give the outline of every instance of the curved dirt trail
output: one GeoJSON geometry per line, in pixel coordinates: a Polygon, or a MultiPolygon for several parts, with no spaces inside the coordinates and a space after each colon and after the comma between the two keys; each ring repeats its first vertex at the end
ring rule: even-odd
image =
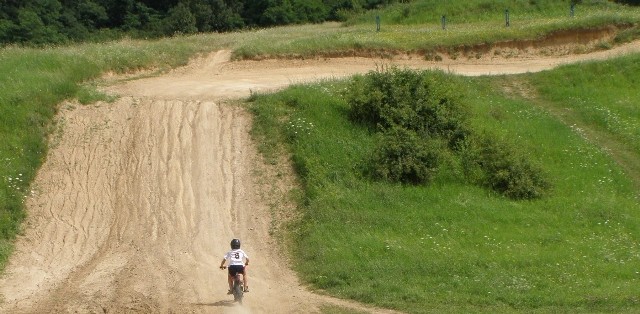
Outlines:
{"type": "Polygon", "coordinates": [[[281,61],[276,60],[229,62],[230,52],[217,52],[163,76],[130,81],[108,88],[122,96],[116,103],[85,106],[64,104],[58,118],[60,128],[52,138],[49,154],[34,183],[32,196],[27,201],[29,217],[6,271],[0,280],[0,313],[314,313],[324,304],[333,304],[378,313],[388,312],[313,294],[300,285],[289,269],[269,233],[273,215],[268,198],[277,189],[286,190],[286,186],[279,187],[275,176],[268,184],[258,181],[255,171],[263,168],[248,134],[251,125],[250,116],[243,108],[229,104],[224,100],[248,96],[251,92],[272,90],[294,83],[363,73],[382,65],[394,64],[414,68],[440,68],[465,75],[518,73],[540,71],[565,63],[610,57],[617,54],[640,51],[640,43],[634,43],[611,50],[588,55],[510,60],[500,59],[430,62],[415,59],[383,60],[352,58],[281,61]],[[232,304],[226,294],[226,275],[216,267],[233,236],[243,239],[243,247],[252,258],[250,273],[251,291],[242,307],[232,304]]]}

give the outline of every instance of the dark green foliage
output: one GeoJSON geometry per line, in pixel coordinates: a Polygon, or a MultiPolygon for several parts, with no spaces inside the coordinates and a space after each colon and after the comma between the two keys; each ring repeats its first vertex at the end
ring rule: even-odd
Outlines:
{"type": "Polygon", "coordinates": [[[640,0],[616,0],[616,2],[624,4],[633,5],[640,5],[640,0]]]}
{"type": "Polygon", "coordinates": [[[90,0],[85,0],[76,2],[76,7],[75,14],[70,16],[75,17],[76,21],[80,24],[86,27],[91,29],[95,29],[101,27],[104,23],[108,21],[109,17],[106,12],[105,8],[94,2],[90,0]]]}
{"type": "Polygon", "coordinates": [[[380,140],[370,161],[369,171],[373,178],[397,182],[415,184],[427,184],[432,181],[440,169],[449,165],[462,164],[469,182],[486,186],[508,197],[516,199],[529,199],[541,197],[549,186],[540,169],[532,165],[525,154],[519,152],[505,141],[487,135],[478,137],[469,126],[468,120],[470,112],[461,98],[462,90],[452,77],[440,72],[417,72],[409,70],[392,69],[385,71],[376,71],[354,79],[346,95],[350,108],[349,114],[352,121],[365,125],[373,131],[381,133],[380,140]]]}
{"type": "Polygon", "coordinates": [[[424,139],[418,136],[416,132],[402,128],[394,128],[384,133],[373,156],[371,168],[374,176],[377,178],[393,182],[399,182],[413,184],[429,183],[432,180],[439,167],[442,157],[440,152],[443,147],[442,142],[435,139],[424,139]]]}
{"type": "MultiPolygon", "coordinates": [[[[129,32],[139,32],[151,35],[159,35],[164,34],[165,30],[162,29],[161,17],[158,12],[141,3],[132,4],[122,20],[121,30],[122,29],[129,32]]],[[[167,21],[171,22],[171,20],[167,17],[167,21]]],[[[169,30],[171,35],[173,30],[169,30]]]]}
{"type": "Polygon", "coordinates": [[[298,22],[298,18],[295,13],[293,6],[291,2],[287,0],[283,0],[279,5],[268,7],[261,15],[259,20],[260,24],[275,25],[284,25],[298,22]]]}
{"type": "Polygon", "coordinates": [[[175,7],[170,10],[168,15],[164,22],[165,28],[165,34],[173,35],[174,34],[189,34],[197,32],[196,19],[187,6],[181,3],[175,7]]]}
{"type": "Polygon", "coordinates": [[[354,120],[376,128],[383,132],[388,129],[398,127],[414,131],[421,137],[439,137],[445,139],[449,144],[451,148],[455,148],[465,137],[468,132],[465,120],[468,114],[460,98],[460,92],[455,88],[455,84],[443,72],[430,72],[420,73],[409,70],[392,69],[388,71],[371,72],[365,77],[356,78],[350,89],[349,100],[351,106],[350,117],[354,120]]]}
{"type": "Polygon", "coordinates": [[[245,23],[241,15],[242,6],[243,6],[241,2],[231,2],[228,4],[222,0],[200,0],[198,1],[191,1],[190,6],[191,10],[196,18],[196,25],[199,31],[205,32],[216,31],[230,31],[244,27],[245,23]]]}
{"type": "Polygon", "coordinates": [[[469,133],[466,120],[467,111],[461,100],[460,94],[451,78],[440,72],[418,72],[395,69],[371,72],[365,76],[356,77],[351,85],[347,94],[347,100],[350,105],[350,120],[367,126],[382,135],[369,166],[371,174],[376,178],[397,182],[416,184],[425,184],[432,181],[440,166],[446,151],[456,151],[469,133]]]}
{"type": "Polygon", "coordinates": [[[5,43],[10,42],[15,39],[14,38],[14,34],[16,34],[17,30],[17,25],[13,22],[9,20],[4,19],[0,19],[0,43],[5,43]]]}
{"type": "Polygon", "coordinates": [[[0,4],[0,42],[5,43],[15,42],[36,44],[61,43],[71,40],[83,40],[89,37],[91,33],[96,31],[107,23],[109,17],[104,7],[92,0],[67,1],[49,0],[30,0],[0,4]]]}
{"type": "Polygon", "coordinates": [[[511,198],[516,199],[533,199],[543,196],[550,186],[540,167],[535,166],[526,156],[524,152],[518,150],[515,145],[503,140],[487,135],[482,135],[468,141],[463,154],[463,164],[469,179],[511,198]]]}
{"type": "Polygon", "coordinates": [[[278,0],[276,1],[258,1],[262,4],[256,8],[253,3],[250,7],[251,14],[247,15],[249,24],[264,26],[292,24],[307,23],[319,23],[330,19],[329,13],[330,9],[322,0],[278,0]]]}
{"type": "Polygon", "coordinates": [[[42,6],[26,7],[19,10],[18,13],[16,27],[12,36],[19,42],[30,42],[38,44],[49,43],[58,43],[64,41],[64,37],[60,32],[62,25],[60,21],[60,7],[58,2],[54,0],[42,4],[42,6]]]}

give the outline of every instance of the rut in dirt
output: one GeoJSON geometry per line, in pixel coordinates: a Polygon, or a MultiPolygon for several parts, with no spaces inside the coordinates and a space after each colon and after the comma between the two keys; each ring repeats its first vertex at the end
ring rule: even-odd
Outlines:
{"type": "Polygon", "coordinates": [[[97,311],[128,308],[154,312],[180,308],[206,300],[217,292],[223,296],[223,287],[214,269],[221,253],[226,249],[226,239],[238,231],[243,208],[248,208],[241,177],[247,166],[241,159],[242,153],[237,151],[246,145],[245,124],[231,108],[222,107],[212,102],[152,101],[126,98],[113,106],[81,107],[66,110],[61,122],[70,130],[61,135],[41,173],[47,173],[35,183],[37,193],[30,201],[39,212],[30,212],[29,228],[22,239],[1,284],[6,306],[14,303],[19,306],[6,308],[10,312],[20,312],[21,304],[32,303],[32,312],[61,311],[97,311]]]}

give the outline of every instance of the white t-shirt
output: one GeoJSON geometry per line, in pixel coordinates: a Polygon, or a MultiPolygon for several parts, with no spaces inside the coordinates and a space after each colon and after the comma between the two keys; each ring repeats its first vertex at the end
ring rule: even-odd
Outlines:
{"type": "Polygon", "coordinates": [[[241,249],[235,249],[226,253],[224,257],[228,262],[229,260],[229,265],[244,265],[243,259],[247,259],[249,258],[247,254],[241,249]]]}

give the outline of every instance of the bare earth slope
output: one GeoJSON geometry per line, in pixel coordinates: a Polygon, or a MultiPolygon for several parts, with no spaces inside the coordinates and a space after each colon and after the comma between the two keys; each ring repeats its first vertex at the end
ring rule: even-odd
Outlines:
{"type": "Polygon", "coordinates": [[[409,58],[386,60],[355,58],[305,60],[274,60],[229,62],[230,52],[217,52],[163,76],[130,81],[112,86],[110,90],[123,96],[113,104],[100,103],[89,106],[64,104],[58,118],[60,129],[51,139],[52,148],[34,183],[32,196],[27,200],[29,218],[5,273],[0,280],[0,313],[301,313],[318,312],[321,304],[333,304],[373,312],[387,312],[314,294],[302,287],[290,270],[269,232],[272,214],[264,194],[270,190],[259,182],[254,171],[263,167],[248,134],[251,124],[250,115],[242,108],[229,104],[224,100],[248,96],[251,92],[278,89],[293,83],[364,73],[381,65],[393,64],[415,68],[438,68],[467,75],[523,73],[548,69],[564,63],[607,58],[617,54],[640,51],[640,43],[634,43],[611,50],[586,55],[542,58],[451,60],[432,62],[409,58]],[[240,237],[253,262],[249,270],[251,289],[244,306],[233,305],[226,294],[226,274],[216,268],[232,237],[240,237]]]}

